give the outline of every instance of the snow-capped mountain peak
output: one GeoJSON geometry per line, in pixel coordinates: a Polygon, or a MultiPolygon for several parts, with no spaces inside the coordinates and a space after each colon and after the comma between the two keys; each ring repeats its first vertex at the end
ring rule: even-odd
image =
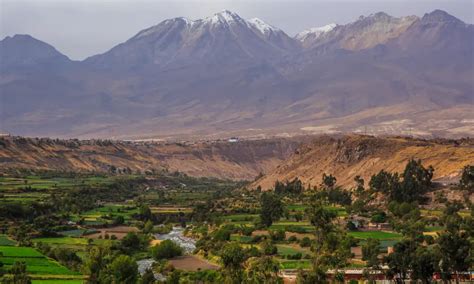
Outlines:
{"type": "Polygon", "coordinates": [[[264,34],[268,32],[276,31],[280,31],[281,30],[269,24],[258,18],[253,18],[249,20],[248,19],[248,23],[259,31],[264,34]]]}
{"type": "Polygon", "coordinates": [[[329,32],[334,29],[337,25],[338,24],[332,23],[324,26],[311,28],[307,30],[301,32],[296,35],[295,37],[297,40],[304,41],[307,37],[311,35],[311,36],[318,37],[325,33],[329,32]]]}
{"type": "Polygon", "coordinates": [[[211,17],[207,18],[203,21],[208,22],[215,24],[218,23],[225,23],[230,24],[230,23],[243,21],[243,19],[237,14],[228,10],[224,10],[220,12],[215,14],[211,17]]]}

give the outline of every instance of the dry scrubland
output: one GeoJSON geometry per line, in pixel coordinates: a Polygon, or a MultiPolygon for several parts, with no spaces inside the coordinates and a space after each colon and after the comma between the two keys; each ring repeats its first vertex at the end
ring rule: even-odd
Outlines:
{"type": "Polygon", "coordinates": [[[75,171],[89,171],[108,172],[111,166],[118,168],[129,168],[134,172],[138,170],[144,172],[148,170],[166,170],[171,172],[178,171],[194,176],[205,176],[237,180],[246,179],[252,179],[261,172],[266,172],[273,168],[293,153],[300,143],[310,138],[273,139],[249,141],[241,141],[237,143],[219,142],[177,143],[166,143],[111,141],[91,141],[42,139],[13,137],[0,137],[0,167],[75,171]]]}
{"type": "Polygon", "coordinates": [[[56,170],[109,172],[111,166],[118,168],[129,168],[134,172],[138,170],[143,172],[153,170],[179,171],[192,176],[205,176],[237,180],[241,179],[252,180],[261,173],[266,174],[251,185],[251,187],[260,186],[265,189],[272,187],[276,180],[284,181],[298,177],[307,185],[318,185],[324,172],[335,175],[339,185],[352,185],[354,176],[359,175],[366,179],[383,169],[393,172],[401,172],[407,161],[412,158],[421,159],[424,165],[431,165],[435,168],[434,179],[446,182],[456,181],[463,166],[474,162],[474,140],[428,140],[388,137],[377,137],[357,135],[334,135],[332,136],[305,136],[247,141],[240,141],[236,143],[220,142],[178,143],[136,143],[120,141],[93,141],[36,139],[13,137],[0,137],[0,165],[4,168],[23,168],[56,170]]]}
{"type": "Polygon", "coordinates": [[[413,158],[422,160],[423,165],[435,167],[434,180],[438,180],[444,183],[455,182],[459,177],[463,166],[474,163],[474,140],[424,140],[403,138],[377,137],[353,135],[354,136],[332,137],[327,136],[318,138],[312,142],[302,146],[286,161],[280,165],[273,171],[254,182],[251,187],[261,186],[264,190],[273,187],[276,180],[285,181],[299,177],[305,185],[319,185],[323,173],[331,174],[335,176],[339,185],[346,186],[354,186],[354,176],[359,175],[367,181],[374,174],[383,169],[390,172],[402,172],[408,160],[413,158]]]}

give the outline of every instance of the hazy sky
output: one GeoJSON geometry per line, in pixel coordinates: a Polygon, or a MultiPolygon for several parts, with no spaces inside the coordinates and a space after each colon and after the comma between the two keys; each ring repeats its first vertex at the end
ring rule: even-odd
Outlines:
{"type": "Polygon", "coordinates": [[[234,11],[244,18],[258,17],[275,26],[279,27],[292,36],[301,30],[330,23],[342,24],[353,21],[361,15],[368,15],[382,10],[394,16],[415,15],[420,16],[435,9],[442,9],[468,23],[473,23],[474,15],[474,0],[328,0],[314,0],[310,1],[288,0],[176,0],[172,1],[126,0],[117,1],[85,0],[0,0],[0,37],[18,34],[29,34],[52,45],[72,59],[82,59],[95,54],[104,52],[134,35],[140,30],[156,24],[165,19],[182,16],[192,19],[204,18],[224,9],[234,11]]]}

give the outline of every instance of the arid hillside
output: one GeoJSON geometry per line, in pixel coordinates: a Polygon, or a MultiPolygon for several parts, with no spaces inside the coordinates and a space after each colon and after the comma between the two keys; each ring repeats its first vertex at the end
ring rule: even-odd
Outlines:
{"type": "Polygon", "coordinates": [[[231,142],[206,142],[189,144],[177,143],[128,142],[122,141],[87,140],[60,140],[14,137],[1,137],[0,142],[0,168],[27,168],[57,170],[95,171],[108,172],[112,166],[121,170],[129,168],[133,171],[161,170],[178,171],[194,176],[204,176],[234,179],[238,180],[242,179],[253,180],[259,173],[271,170],[292,154],[302,141],[306,141],[310,138],[305,137],[282,139],[231,142]]]}
{"type": "Polygon", "coordinates": [[[322,136],[309,143],[302,146],[285,162],[269,173],[259,179],[250,186],[254,188],[260,185],[264,189],[272,188],[276,180],[284,181],[293,179],[297,177],[301,179],[305,185],[320,185],[323,173],[334,175],[337,179],[337,185],[350,186],[354,185],[354,177],[358,175],[364,178],[367,184],[373,174],[383,169],[392,172],[402,172],[408,160],[412,158],[421,160],[425,166],[433,166],[435,170],[433,179],[445,183],[457,181],[464,166],[468,164],[474,164],[474,140],[422,140],[402,138],[390,138],[352,135],[337,137],[322,136]]]}

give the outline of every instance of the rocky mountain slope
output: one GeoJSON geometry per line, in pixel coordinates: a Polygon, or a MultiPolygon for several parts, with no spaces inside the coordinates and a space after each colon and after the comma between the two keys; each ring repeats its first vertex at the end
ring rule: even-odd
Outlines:
{"type": "Polygon", "coordinates": [[[109,172],[112,166],[121,169],[129,168],[133,171],[179,171],[194,176],[214,177],[239,180],[243,179],[252,180],[260,173],[269,171],[290,156],[301,143],[309,140],[309,137],[300,137],[280,139],[231,142],[205,142],[188,144],[176,143],[134,142],[99,140],[61,140],[14,137],[0,137],[0,170],[12,169],[16,168],[73,171],[88,171],[109,172]]]}
{"type": "Polygon", "coordinates": [[[0,44],[2,63],[0,70],[0,131],[19,135],[92,138],[117,138],[218,137],[313,133],[356,132],[374,134],[399,134],[458,137],[474,134],[474,81],[474,27],[442,11],[436,10],[421,17],[411,16],[398,18],[382,13],[362,17],[346,25],[330,25],[321,29],[311,29],[292,38],[279,29],[259,19],[246,20],[231,11],[224,11],[204,19],[192,20],[181,18],[170,19],[144,30],[108,51],[79,62],[71,61],[46,44],[27,36],[16,36],[2,40],[0,44]]]}
{"type": "Polygon", "coordinates": [[[394,17],[382,12],[380,12],[366,17],[362,16],[356,21],[345,25],[329,25],[322,29],[311,30],[303,36],[300,35],[300,40],[305,47],[314,48],[322,46],[333,45],[346,50],[360,50],[370,48],[380,44],[384,44],[394,38],[398,37],[406,31],[411,25],[420,19],[415,16],[410,16],[398,18],[394,17]]]}
{"type": "Polygon", "coordinates": [[[16,35],[12,37],[7,37],[0,42],[0,59],[2,70],[15,70],[23,68],[33,68],[37,67],[48,68],[54,68],[62,65],[66,65],[72,63],[70,59],[58,51],[52,46],[28,35],[16,35]]]}
{"type": "Polygon", "coordinates": [[[126,42],[115,47],[105,53],[88,58],[85,63],[98,68],[131,68],[138,67],[143,69],[143,65],[151,65],[155,67],[172,66],[188,66],[196,63],[217,64],[227,65],[231,63],[238,64],[254,59],[263,60],[275,58],[288,53],[297,47],[296,43],[282,31],[269,25],[259,19],[245,20],[235,13],[225,10],[208,18],[193,21],[185,18],[176,18],[164,21],[155,26],[143,30],[126,42]]]}
{"type": "Polygon", "coordinates": [[[408,160],[413,159],[421,159],[424,166],[433,166],[435,170],[433,179],[444,183],[457,182],[463,167],[469,164],[474,164],[474,140],[424,140],[387,137],[388,138],[352,135],[353,136],[322,136],[309,143],[302,145],[292,156],[273,171],[268,173],[253,183],[250,188],[260,186],[264,189],[271,189],[277,180],[282,181],[291,180],[297,177],[307,186],[318,186],[321,182],[323,173],[334,175],[337,179],[337,185],[351,187],[355,185],[354,177],[360,175],[368,183],[372,175],[382,170],[402,173],[408,160]]]}

